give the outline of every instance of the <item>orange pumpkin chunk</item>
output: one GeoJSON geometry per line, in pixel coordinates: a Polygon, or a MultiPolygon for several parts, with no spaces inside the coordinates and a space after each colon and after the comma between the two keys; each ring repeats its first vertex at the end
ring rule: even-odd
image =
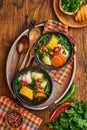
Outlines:
{"type": "Polygon", "coordinates": [[[63,54],[59,54],[54,56],[53,57],[51,60],[52,65],[55,67],[59,67],[63,65],[65,61],[65,56],[64,58],[63,54]]]}

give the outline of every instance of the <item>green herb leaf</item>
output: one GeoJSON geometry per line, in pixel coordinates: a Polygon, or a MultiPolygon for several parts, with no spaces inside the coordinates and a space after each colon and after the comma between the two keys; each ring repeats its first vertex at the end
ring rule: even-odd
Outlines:
{"type": "Polygon", "coordinates": [[[77,9],[81,7],[84,3],[84,1],[82,0],[62,0],[61,5],[64,11],[67,12],[73,12],[73,14],[76,10],[77,9]]]}
{"type": "Polygon", "coordinates": [[[60,115],[58,116],[60,117],[55,118],[53,122],[47,122],[47,123],[46,125],[50,128],[54,130],[87,130],[87,102],[78,102],[78,101],[75,97],[74,99],[71,103],[71,107],[64,112],[60,115]]]}

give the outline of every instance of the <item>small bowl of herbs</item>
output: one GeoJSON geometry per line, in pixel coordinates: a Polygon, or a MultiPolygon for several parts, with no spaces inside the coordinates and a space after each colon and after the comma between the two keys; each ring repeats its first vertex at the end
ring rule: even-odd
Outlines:
{"type": "Polygon", "coordinates": [[[42,66],[48,69],[59,69],[68,63],[71,59],[73,55],[73,44],[67,36],[60,32],[56,32],[50,31],[51,32],[47,32],[40,36],[40,37],[36,42],[34,48],[36,61],[42,66]]]}
{"type": "Polygon", "coordinates": [[[84,4],[85,0],[59,0],[59,7],[62,12],[68,15],[75,15],[79,8],[84,4]]]}

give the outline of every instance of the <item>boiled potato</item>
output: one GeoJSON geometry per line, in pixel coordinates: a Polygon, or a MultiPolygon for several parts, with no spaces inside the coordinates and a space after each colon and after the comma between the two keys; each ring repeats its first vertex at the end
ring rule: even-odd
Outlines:
{"type": "Polygon", "coordinates": [[[43,63],[47,65],[51,65],[51,61],[49,56],[45,55],[44,54],[43,60],[42,58],[43,63]]]}
{"type": "Polygon", "coordinates": [[[43,74],[41,73],[36,72],[32,72],[32,78],[37,79],[37,78],[41,78],[42,79],[43,78],[43,74]]]}
{"type": "Polygon", "coordinates": [[[41,83],[41,87],[44,88],[45,88],[47,84],[47,80],[45,80],[41,83]]]}

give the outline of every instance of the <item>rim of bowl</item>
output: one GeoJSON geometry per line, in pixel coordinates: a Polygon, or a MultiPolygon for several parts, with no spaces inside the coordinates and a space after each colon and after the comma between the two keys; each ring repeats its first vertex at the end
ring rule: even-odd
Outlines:
{"type": "Polygon", "coordinates": [[[13,80],[12,84],[13,92],[15,96],[17,101],[21,104],[24,105],[24,104],[30,106],[36,106],[41,104],[47,101],[50,97],[52,93],[53,87],[52,79],[51,78],[48,72],[47,72],[43,69],[38,67],[32,66],[28,67],[27,67],[23,69],[18,73],[16,75],[13,80]],[[39,103],[35,104],[32,103],[32,100],[30,104],[29,101],[26,101],[26,99],[24,99],[20,96],[15,88],[16,80],[19,79],[17,78],[23,74],[27,73],[29,70],[34,72],[34,70],[39,72],[43,72],[42,73],[47,75],[45,76],[47,76],[50,83],[51,89],[50,95],[44,100],[39,103]]]}
{"type": "Polygon", "coordinates": [[[34,45],[34,50],[35,58],[38,64],[45,68],[49,70],[52,69],[52,70],[59,69],[63,67],[70,62],[73,56],[74,52],[74,44],[70,39],[68,36],[63,33],[59,31],[48,31],[46,32],[39,37],[36,41],[34,45]],[[49,34],[50,33],[55,33],[53,34],[57,33],[56,34],[58,33],[62,35],[67,39],[68,39],[71,45],[70,56],[69,57],[63,65],[59,67],[56,67],[44,64],[37,56],[36,53],[36,49],[35,49],[39,40],[41,39],[41,37],[47,34],[49,34]]]}

